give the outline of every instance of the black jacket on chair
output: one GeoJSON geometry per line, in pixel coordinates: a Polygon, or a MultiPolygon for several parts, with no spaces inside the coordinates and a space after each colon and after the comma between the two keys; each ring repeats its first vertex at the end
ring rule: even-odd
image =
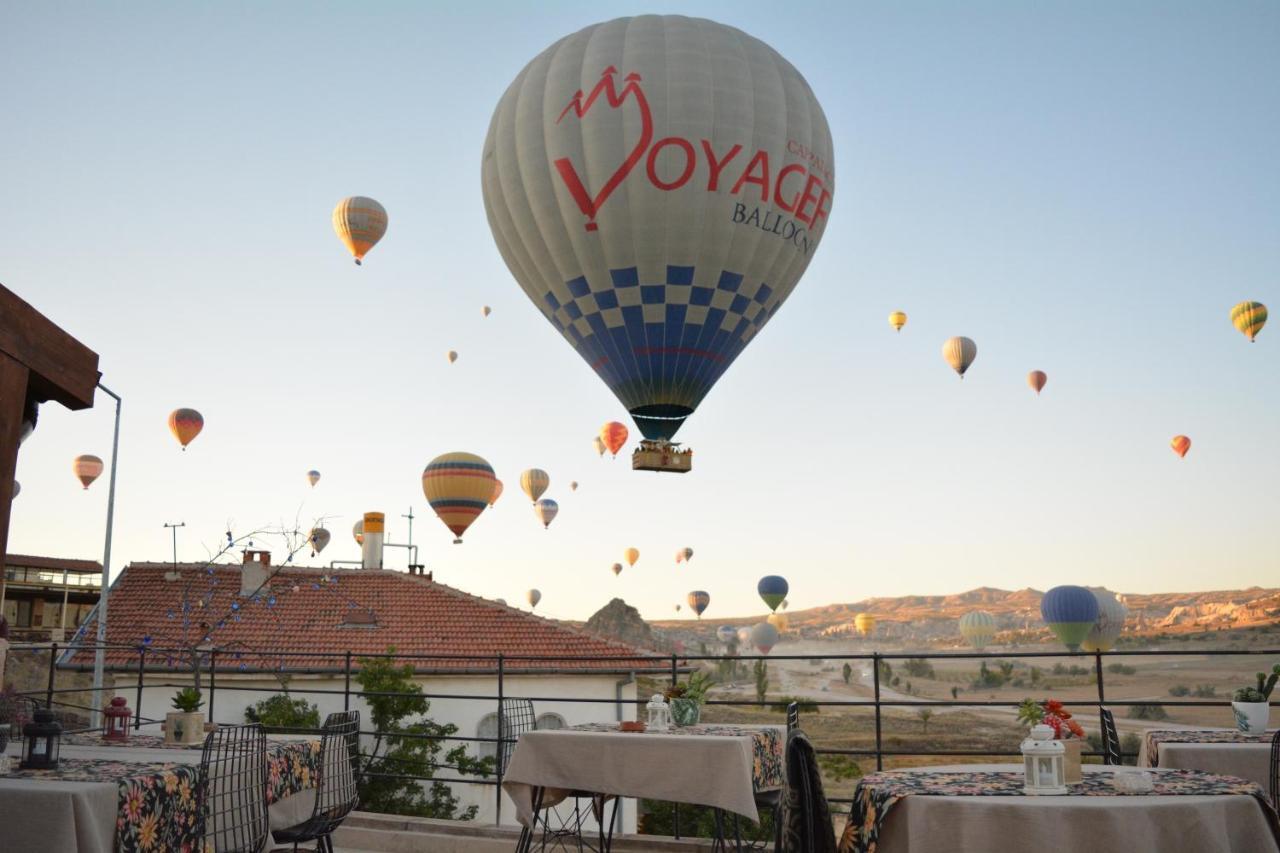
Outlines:
{"type": "Polygon", "coordinates": [[[784,795],[781,846],[782,853],[836,853],[836,843],[832,821],[813,747],[805,734],[798,729],[788,733],[786,748],[786,786],[784,795]]]}

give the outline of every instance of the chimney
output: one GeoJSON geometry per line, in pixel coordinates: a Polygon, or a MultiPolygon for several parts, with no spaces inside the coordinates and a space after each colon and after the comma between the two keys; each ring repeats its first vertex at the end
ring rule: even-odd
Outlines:
{"type": "Polygon", "coordinates": [[[270,573],[270,551],[244,550],[241,574],[241,595],[249,596],[259,591],[267,581],[270,573]]]}
{"type": "Polygon", "coordinates": [[[362,569],[383,569],[383,547],[385,515],[380,512],[365,512],[363,520],[362,564],[362,569]]]}

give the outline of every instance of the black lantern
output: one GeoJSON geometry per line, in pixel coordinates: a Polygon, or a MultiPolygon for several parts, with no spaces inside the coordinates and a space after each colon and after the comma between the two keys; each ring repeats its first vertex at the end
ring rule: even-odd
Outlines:
{"type": "Polygon", "coordinates": [[[62,727],[48,708],[39,708],[34,711],[34,719],[23,727],[23,734],[25,739],[22,759],[20,765],[21,769],[55,769],[58,765],[60,742],[62,727]]]}

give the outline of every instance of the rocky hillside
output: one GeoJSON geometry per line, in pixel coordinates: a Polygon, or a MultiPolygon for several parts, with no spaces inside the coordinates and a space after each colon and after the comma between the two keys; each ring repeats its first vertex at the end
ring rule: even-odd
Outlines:
{"type": "Polygon", "coordinates": [[[583,627],[587,632],[618,641],[640,648],[653,649],[658,648],[658,643],[653,631],[641,616],[638,610],[619,598],[614,598],[589,618],[583,627]]]}

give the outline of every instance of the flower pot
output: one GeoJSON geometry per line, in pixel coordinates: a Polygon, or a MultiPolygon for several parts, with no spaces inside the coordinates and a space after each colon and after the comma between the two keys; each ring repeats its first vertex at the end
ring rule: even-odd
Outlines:
{"type": "Polygon", "coordinates": [[[695,700],[686,698],[675,698],[670,701],[671,716],[675,724],[680,727],[697,725],[700,719],[700,703],[695,700]]]}
{"type": "Polygon", "coordinates": [[[166,714],[164,729],[166,744],[175,745],[191,745],[203,743],[205,737],[204,724],[204,715],[200,712],[191,712],[173,711],[166,714]]]}
{"type": "Polygon", "coordinates": [[[1078,738],[1074,738],[1060,741],[1064,747],[1064,779],[1067,784],[1073,784],[1082,782],[1081,756],[1084,741],[1078,738]]]}
{"type": "Polygon", "coordinates": [[[1250,734],[1264,734],[1268,725],[1269,715],[1269,702],[1244,702],[1232,701],[1232,708],[1237,727],[1242,732],[1250,734]]]}

